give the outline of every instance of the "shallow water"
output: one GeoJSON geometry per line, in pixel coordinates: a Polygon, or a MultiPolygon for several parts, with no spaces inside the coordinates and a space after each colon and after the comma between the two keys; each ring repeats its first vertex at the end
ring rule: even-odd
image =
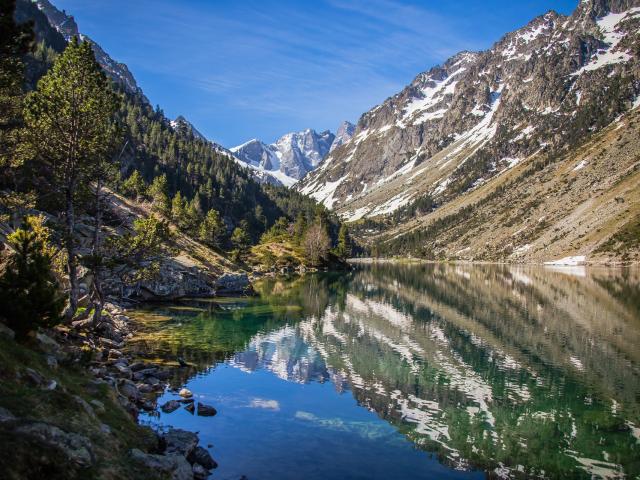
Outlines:
{"type": "Polygon", "coordinates": [[[173,361],[179,355],[196,366],[178,373],[158,404],[176,397],[175,389],[187,386],[198,400],[217,407],[219,414],[210,418],[194,416],[182,409],[170,414],[143,417],[143,421],[161,428],[172,426],[198,431],[203,445],[212,444],[211,453],[220,465],[213,478],[237,479],[244,475],[249,479],[399,479],[512,477],[585,478],[637,478],[640,474],[640,270],[496,266],[400,265],[363,266],[348,274],[322,274],[289,280],[267,280],[258,285],[261,296],[254,299],[228,299],[219,303],[197,301],[136,311],[146,327],[131,346],[142,358],[173,361]]]}

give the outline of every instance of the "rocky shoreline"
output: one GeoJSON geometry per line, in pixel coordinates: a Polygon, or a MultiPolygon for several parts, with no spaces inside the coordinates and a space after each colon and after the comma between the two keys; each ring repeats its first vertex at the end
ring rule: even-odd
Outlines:
{"type": "MultiPolygon", "coordinates": [[[[96,327],[92,324],[88,309],[69,325],[63,325],[47,331],[40,331],[29,340],[29,347],[43,357],[47,366],[56,373],[70,365],[85,366],[91,378],[83,388],[97,393],[106,387],[112,391],[120,406],[135,423],[141,411],[153,412],[158,410],[157,399],[168,387],[167,380],[172,377],[175,370],[152,363],[137,362],[129,355],[123,352],[127,340],[133,337],[135,324],[124,308],[107,302],[100,325],[96,327]]],[[[165,432],[152,432],[155,437],[153,452],[147,453],[141,448],[131,448],[129,452],[130,461],[146,469],[158,472],[161,478],[170,478],[175,480],[206,479],[217,465],[206,447],[200,446],[197,433],[172,428],[165,432]]],[[[0,426],[5,430],[60,452],[80,469],[90,469],[96,462],[92,442],[87,436],[65,431],[52,423],[23,418],[13,414],[9,409],[0,406],[0,426]]],[[[179,392],[180,400],[172,400],[159,407],[166,414],[183,407],[197,416],[210,417],[217,413],[214,407],[195,401],[191,392],[184,389],[179,392]]],[[[34,368],[26,367],[18,376],[17,382],[27,382],[41,391],[54,392],[64,388],[56,380],[34,368]]],[[[106,410],[104,403],[96,398],[88,401],[76,395],[74,400],[83,413],[94,419],[106,410]]],[[[13,341],[14,333],[0,322],[0,335],[13,341]]],[[[112,434],[111,427],[103,422],[99,429],[106,435],[112,434]]],[[[192,367],[180,360],[179,370],[192,367]]]]}

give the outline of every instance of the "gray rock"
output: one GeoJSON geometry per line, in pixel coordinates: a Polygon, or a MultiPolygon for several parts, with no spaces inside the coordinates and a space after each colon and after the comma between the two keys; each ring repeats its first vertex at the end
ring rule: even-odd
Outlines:
{"type": "Polygon", "coordinates": [[[151,454],[147,454],[137,449],[132,449],[131,456],[133,460],[147,467],[152,470],[157,471],[169,476],[173,480],[193,480],[193,472],[191,466],[184,457],[178,454],[159,455],[151,454]]]}
{"type": "Polygon", "coordinates": [[[145,369],[146,365],[142,362],[136,362],[132,364],[131,363],[130,367],[133,372],[137,372],[141,370],[145,369]]]}
{"type": "Polygon", "coordinates": [[[187,398],[191,398],[193,395],[193,393],[189,390],[187,388],[183,388],[179,391],[179,395],[182,397],[187,398]]]}
{"type": "Polygon", "coordinates": [[[86,401],[82,398],[79,396],[75,395],[72,397],[75,403],[79,405],[90,418],[94,418],[96,417],[95,412],[91,405],[86,401]]]}
{"type": "Polygon", "coordinates": [[[55,356],[51,355],[46,355],[45,359],[48,366],[53,369],[57,369],[58,367],[58,361],[55,356]]]}
{"type": "Polygon", "coordinates": [[[0,407],[0,423],[15,420],[16,418],[10,411],[2,407],[0,407]]]}
{"type": "Polygon", "coordinates": [[[166,445],[166,454],[172,454],[177,453],[186,457],[190,455],[196,447],[198,443],[198,436],[194,433],[179,429],[172,429],[163,435],[166,445]]]}
{"type": "Polygon", "coordinates": [[[113,367],[117,372],[119,376],[125,378],[130,379],[132,376],[131,370],[128,366],[118,363],[119,364],[114,364],[113,367]]]}
{"type": "Polygon", "coordinates": [[[181,407],[181,403],[175,400],[169,400],[161,406],[161,410],[165,413],[171,413],[181,407]]]}
{"type": "Polygon", "coordinates": [[[217,414],[217,410],[213,407],[202,403],[198,403],[197,408],[197,415],[200,416],[214,416],[217,414]]]}
{"type": "Polygon", "coordinates": [[[150,393],[154,390],[152,386],[144,383],[141,383],[136,385],[140,393],[145,394],[150,393]]]}
{"type": "Polygon", "coordinates": [[[152,376],[151,377],[147,377],[145,380],[145,383],[149,385],[154,386],[158,385],[160,382],[161,381],[157,378],[152,376]]]}
{"type": "Polygon", "coordinates": [[[105,434],[110,435],[112,432],[111,428],[107,425],[105,424],[101,424],[100,427],[101,432],[105,434]]]}
{"type": "Polygon", "coordinates": [[[192,467],[193,477],[194,479],[198,480],[202,480],[206,479],[210,476],[210,472],[202,466],[197,463],[194,463],[192,467]]]}
{"type": "Polygon", "coordinates": [[[60,353],[61,348],[59,344],[53,339],[47,335],[43,333],[39,332],[35,336],[36,345],[38,349],[47,354],[53,355],[57,357],[60,353]]]}
{"type": "Polygon", "coordinates": [[[89,467],[94,463],[94,459],[91,442],[85,437],[79,434],[66,432],[55,426],[41,422],[35,422],[18,426],[15,431],[20,434],[24,434],[44,443],[58,448],[64,452],[68,460],[76,464],[81,467],[89,467]]]}
{"type": "Polygon", "coordinates": [[[118,389],[120,393],[126,397],[131,401],[136,402],[140,400],[140,393],[138,389],[134,383],[129,380],[124,379],[119,382],[118,389]]]}
{"type": "Polygon", "coordinates": [[[251,284],[248,275],[244,273],[238,274],[226,273],[217,279],[215,283],[216,293],[223,293],[227,294],[236,293],[244,293],[250,289],[251,284]]]}
{"type": "Polygon", "coordinates": [[[196,463],[202,466],[206,469],[209,470],[217,468],[217,463],[213,459],[207,449],[203,447],[199,446],[194,449],[194,450],[188,459],[191,463],[196,463]]]}
{"type": "Polygon", "coordinates": [[[96,399],[92,399],[89,403],[91,404],[95,412],[100,413],[104,413],[106,410],[103,402],[100,401],[96,399]]]}
{"type": "Polygon", "coordinates": [[[0,322],[0,335],[4,336],[10,339],[15,339],[15,332],[4,324],[4,323],[0,322]]]}

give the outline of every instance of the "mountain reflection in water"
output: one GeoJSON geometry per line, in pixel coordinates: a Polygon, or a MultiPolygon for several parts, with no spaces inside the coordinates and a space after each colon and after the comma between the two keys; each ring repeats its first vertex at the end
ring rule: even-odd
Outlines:
{"type": "MultiPolygon", "coordinates": [[[[634,478],[640,474],[640,278],[639,270],[585,269],[551,269],[539,267],[381,264],[361,267],[347,275],[315,275],[291,280],[265,280],[259,285],[260,299],[231,300],[214,308],[208,302],[191,302],[188,309],[161,308],[138,313],[147,328],[133,346],[146,358],[181,355],[198,365],[201,373],[220,363],[248,372],[264,371],[292,383],[330,382],[337,393],[350,393],[360,406],[368,409],[423,451],[436,453],[439,461],[457,471],[480,469],[500,477],[535,476],[554,478],[634,478]]],[[[296,419],[321,427],[329,421],[300,409],[296,419]]],[[[174,387],[187,383],[189,378],[176,378],[174,387]]],[[[258,408],[268,408],[279,403],[273,399],[258,408]]],[[[339,428],[351,428],[344,421],[339,428]]]]}

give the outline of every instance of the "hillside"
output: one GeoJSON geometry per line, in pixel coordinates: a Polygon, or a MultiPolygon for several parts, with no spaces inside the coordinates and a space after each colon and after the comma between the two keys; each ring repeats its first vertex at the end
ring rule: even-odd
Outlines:
{"type": "MultiPolygon", "coordinates": [[[[610,248],[632,228],[633,199],[600,208],[583,202],[595,192],[609,190],[637,160],[635,112],[624,116],[639,105],[640,91],[640,28],[640,2],[635,0],[583,1],[569,18],[551,11],[501,39],[487,52],[462,52],[441,65],[417,76],[411,85],[362,116],[352,139],[333,151],[317,170],[308,175],[296,188],[337,212],[343,219],[354,222],[363,239],[383,254],[415,254],[447,258],[525,261],[553,260],[571,254],[593,254],[601,245],[611,240],[596,256],[601,259],[635,258],[637,247],[610,248]],[[485,225],[478,227],[479,215],[453,213],[504,187],[509,180],[509,194],[494,194],[493,202],[524,207],[525,217],[506,221],[497,216],[481,216],[485,225]],[[600,228],[596,235],[579,228],[580,241],[570,233],[560,236],[556,225],[574,225],[574,220],[600,228]],[[551,185],[562,185],[557,194],[540,198],[538,184],[543,177],[551,185]],[[447,228],[435,223],[440,217],[455,224],[455,234],[440,236],[447,228]],[[478,228],[500,233],[499,238],[492,235],[489,243],[478,235],[478,228]],[[522,174],[541,162],[548,166],[534,177],[535,170],[522,174]],[[546,222],[531,228],[535,206],[536,221],[546,215],[546,222]],[[610,164],[595,161],[600,148],[610,164]],[[584,158],[585,163],[570,175],[569,165],[577,166],[584,158]]],[[[636,176],[626,179],[629,191],[638,185],[636,176]]]]}

